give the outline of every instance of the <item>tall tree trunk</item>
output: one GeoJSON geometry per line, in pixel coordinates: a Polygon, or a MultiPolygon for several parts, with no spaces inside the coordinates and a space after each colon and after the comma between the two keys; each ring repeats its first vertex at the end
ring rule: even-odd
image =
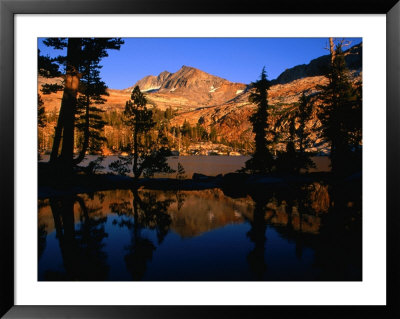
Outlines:
{"type": "Polygon", "coordinates": [[[83,161],[84,158],[89,145],[90,122],[90,100],[89,96],[86,96],[86,103],[85,118],[84,135],[84,139],[81,151],[80,150],[79,156],[75,159],[74,160],[74,165],[76,165],[83,161]]]}
{"type": "Polygon", "coordinates": [[[329,38],[330,48],[331,64],[332,66],[334,61],[335,55],[335,51],[333,39],[332,37],[329,38]]]}
{"type": "Polygon", "coordinates": [[[57,125],[55,128],[55,132],[53,144],[49,162],[53,164],[57,161],[62,135],[64,120],[64,110],[62,106],[60,109],[57,125]]]}
{"type": "Polygon", "coordinates": [[[60,160],[61,168],[66,175],[72,173],[73,165],[74,136],[75,120],[78,88],[80,79],[79,68],[79,64],[81,56],[81,38],[69,38],[68,43],[67,61],[64,92],[62,100],[61,107],[64,111],[63,122],[63,136],[60,160]]]}

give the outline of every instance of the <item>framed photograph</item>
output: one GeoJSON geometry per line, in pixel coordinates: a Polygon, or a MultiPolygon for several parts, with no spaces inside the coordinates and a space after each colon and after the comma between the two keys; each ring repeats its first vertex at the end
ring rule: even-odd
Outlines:
{"type": "Polygon", "coordinates": [[[274,317],[372,317],[393,318],[400,315],[397,299],[398,267],[397,167],[398,159],[400,4],[393,0],[380,4],[370,1],[339,1],[273,4],[234,4],[228,8],[220,3],[185,3],[178,1],[76,1],[1,1],[0,112],[2,229],[1,288],[1,314],[6,318],[165,317],[182,318],[267,316],[274,317]]]}

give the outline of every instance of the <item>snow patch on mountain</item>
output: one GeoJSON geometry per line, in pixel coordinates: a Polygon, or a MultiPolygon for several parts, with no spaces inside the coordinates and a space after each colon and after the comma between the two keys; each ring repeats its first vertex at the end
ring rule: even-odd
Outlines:
{"type": "Polygon", "coordinates": [[[216,87],[212,86],[211,85],[209,93],[213,93],[214,92],[218,89],[219,89],[219,87],[215,88],[216,87]]]}
{"type": "Polygon", "coordinates": [[[154,91],[160,89],[161,86],[157,86],[155,87],[150,87],[143,90],[141,90],[141,92],[145,92],[154,91]]]}

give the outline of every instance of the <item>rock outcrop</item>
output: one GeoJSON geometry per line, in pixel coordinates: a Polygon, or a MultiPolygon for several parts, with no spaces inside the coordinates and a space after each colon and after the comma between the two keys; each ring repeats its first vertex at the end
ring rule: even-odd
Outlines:
{"type": "Polygon", "coordinates": [[[158,90],[165,82],[171,75],[171,73],[167,71],[163,71],[157,76],[149,75],[143,78],[137,82],[133,86],[126,89],[123,91],[131,92],[135,86],[139,86],[142,92],[154,92],[158,90]]]}

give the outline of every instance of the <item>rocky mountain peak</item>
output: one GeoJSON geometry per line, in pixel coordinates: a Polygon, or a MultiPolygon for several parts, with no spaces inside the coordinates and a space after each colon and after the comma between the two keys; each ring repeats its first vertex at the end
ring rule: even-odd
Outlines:
{"type": "Polygon", "coordinates": [[[160,73],[157,77],[158,80],[162,82],[166,80],[172,73],[171,73],[167,71],[164,71],[160,73]]]}
{"type": "Polygon", "coordinates": [[[180,70],[184,69],[182,70],[192,69],[196,69],[194,67],[186,66],[187,65],[182,65],[181,69],[180,70]]]}
{"type": "Polygon", "coordinates": [[[191,104],[195,103],[201,105],[213,105],[222,103],[232,99],[245,90],[246,85],[241,83],[233,83],[225,79],[210,74],[194,67],[184,65],[174,73],[166,71],[161,72],[158,76],[148,75],[140,80],[133,86],[125,90],[126,92],[131,91],[137,85],[140,87],[141,91],[153,94],[158,94],[183,98],[192,101],[191,104]]]}
{"type": "Polygon", "coordinates": [[[176,72],[171,75],[163,84],[160,89],[160,91],[165,90],[169,90],[173,89],[173,91],[180,88],[203,89],[209,91],[211,86],[220,84],[225,81],[229,83],[229,81],[207,73],[196,68],[187,66],[184,65],[176,72]]]}

